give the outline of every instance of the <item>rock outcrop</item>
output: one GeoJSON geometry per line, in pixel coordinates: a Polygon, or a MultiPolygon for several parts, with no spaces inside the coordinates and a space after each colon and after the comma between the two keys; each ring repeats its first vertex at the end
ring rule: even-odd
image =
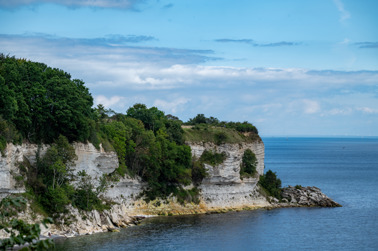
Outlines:
{"type": "Polygon", "coordinates": [[[323,193],[322,193],[320,189],[316,187],[295,187],[289,186],[282,189],[282,203],[279,203],[285,206],[294,206],[317,207],[341,207],[341,205],[337,203],[328,197],[323,193]]]}
{"type": "MultiPolygon", "coordinates": [[[[20,145],[8,144],[5,150],[4,149],[4,154],[0,154],[0,200],[10,194],[21,193],[26,192],[22,180],[17,180],[17,176],[18,177],[22,178],[19,168],[19,163],[26,161],[31,163],[35,163],[35,158],[38,146],[34,144],[24,144],[20,145]]],[[[47,148],[45,145],[42,145],[40,149],[41,154],[44,154],[47,148]]]]}

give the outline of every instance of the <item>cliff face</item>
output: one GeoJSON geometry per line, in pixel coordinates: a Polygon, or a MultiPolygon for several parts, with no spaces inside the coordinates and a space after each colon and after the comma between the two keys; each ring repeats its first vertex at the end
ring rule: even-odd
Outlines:
{"type": "MultiPolygon", "coordinates": [[[[204,165],[208,171],[209,177],[204,179],[200,187],[204,205],[211,207],[236,207],[243,206],[247,204],[253,205],[256,201],[255,195],[255,188],[258,181],[257,177],[263,173],[264,169],[264,143],[260,140],[250,143],[228,144],[216,145],[213,143],[196,143],[186,142],[192,148],[192,154],[194,158],[199,158],[205,150],[211,150],[220,153],[224,152],[226,155],[226,160],[218,166],[204,165]],[[246,149],[251,149],[255,154],[257,158],[257,169],[258,175],[254,178],[240,180],[240,166],[243,154],[246,149]]],[[[26,144],[18,145],[8,144],[4,155],[0,156],[0,196],[4,198],[7,194],[14,193],[21,193],[25,191],[22,180],[16,179],[21,176],[18,166],[21,162],[26,161],[34,165],[38,146],[34,144],[26,144]]],[[[78,158],[75,163],[74,169],[74,173],[84,170],[91,176],[95,186],[101,176],[113,172],[118,166],[118,160],[115,152],[106,152],[101,147],[98,151],[92,144],[74,143],[75,152],[78,158]]],[[[131,207],[135,204],[136,198],[146,185],[139,180],[126,177],[111,186],[106,193],[106,197],[120,203],[124,203],[131,207]]],[[[40,152],[42,156],[45,153],[48,146],[42,145],[40,152]]]]}
{"type": "MultiPolygon", "coordinates": [[[[11,193],[22,193],[26,191],[23,185],[23,181],[17,181],[17,177],[21,176],[19,168],[19,163],[25,161],[35,165],[36,157],[36,153],[38,149],[38,145],[34,144],[26,144],[18,145],[8,144],[5,150],[5,154],[0,156],[0,199],[11,193]]],[[[74,173],[84,170],[92,177],[95,184],[96,184],[102,175],[113,172],[118,166],[118,160],[115,152],[105,152],[102,148],[98,150],[91,144],[75,143],[74,146],[76,155],[79,157],[75,162],[74,173]]],[[[48,147],[47,145],[42,145],[40,149],[40,154],[44,155],[48,147]]]]}
{"type": "Polygon", "coordinates": [[[202,184],[200,186],[202,198],[206,206],[211,209],[228,207],[232,208],[236,208],[254,206],[267,206],[268,202],[261,196],[257,190],[257,184],[259,175],[262,175],[264,171],[264,145],[260,139],[252,143],[226,144],[217,145],[208,142],[196,143],[186,142],[192,148],[192,154],[195,158],[199,158],[205,150],[211,150],[218,153],[224,152],[226,155],[226,159],[222,164],[215,166],[205,164],[209,177],[203,180],[202,184]],[[256,155],[257,161],[257,165],[256,170],[258,175],[253,178],[248,178],[240,179],[240,166],[242,161],[242,157],[246,149],[250,149],[256,155]]]}
{"type": "MultiPolygon", "coordinates": [[[[21,193],[26,192],[22,181],[17,182],[17,177],[21,177],[20,171],[17,165],[25,160],[34,163],[35,161],[35,155],[38,149],[37,145],[31,144],[25,144],[19,145],[7,144],[4,154],[0,154],[0,198],[3,198],[9,194],[16,193],[21,193]]],[[[42,155],[46,150],[46,146],[42,146],[41,151],[42,155]]]]}
{"type": "MultiPolygon", "coordinates": [[[[173,196],[165,201],[155,201],[148,203],[144,202],[139,196],[146,185],[138,179],[126,177],[111,185],[104,196],[117,203],[111,210],[100,213],[96,211],[85,213],[85,217],[76,208],[71,208],[71,213],[78,219],[70,227],[58,230],[53,226],[49,231],[60,233],[75,232],[80,234],[97,231],[105,231],[110,228],[132,224],[135,219],[128,217],[137,215],[178,214],[204,213],[208,211],[232,208],[239,208],[268,206],[269,204],[260,194],[257,190],[258,175],[262,174],[264,170],[264,145],[261,140],[253,143],[227,144],[217,145],[210,143],[186,143],[191,147],[193,158],[199,158],[204,150],[209,150],[226,153],[226,159],[222,164],[215,166],[206,165],[209,175],[200,186],[201,201],[199,205],[192,204],[180,205],[173,196]],[[258,162],[256,178],[240,180],[240,166],[243,154],[248,147],[255,153],[258,162]]],[[[4,155],[0,157],[0,199],[11,193],[21,193],[25,191],[18,166],[20,162],[26,161],[32,164],[36,162],[35,157],[38,147],[34,144],[26,144],[18,145],[8,144],[4,155]]],[[[115,152],[105,152],[102,148],[98,150],[91,144],[75,143],[74,146],[77,157],[74,168],[74,173],[84,170],[92,177],[93,184],[97,186],[100,176],[113,172],[118,166],[118,159],[115,152]]],[[[45,153],[48,146],[43,145],[40,150],[41,156],[45,153]]]]}

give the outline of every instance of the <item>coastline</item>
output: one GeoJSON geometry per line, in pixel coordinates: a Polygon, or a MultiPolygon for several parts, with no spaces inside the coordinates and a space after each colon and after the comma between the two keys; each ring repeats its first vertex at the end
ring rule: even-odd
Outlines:
{"type": "MultiPolygon", "coordinates": [[[[137,214],[130,212],[123,212],[126,213],[124,220],[119,218],[117,222],[115,217],[110,217],[108,221],[109,225],[102,225],[101,228],[82,228],[77,231],[73,230],[73,228],[66,228],[66,232],[58,231],[56,232],[51,229],[46,229],[41,237],[48,238],[47,231],[49,231],[56,238],[70,238],[85,235],[90,235],[98,233],[111,232],[119,232],[120,229],[138,225],[146,218],[162,216],[194,215],[203,214],[221,214],[231,212],[237,212],[263,209],[268,210],[286,208],[334,207],[342,207],[342,206],[327,196],[317,187],[295,187],[289,186],[284,188],[283,189],[283,198],[281,202],[272,197],[268,197],[269,202],[267,204],[255,205],[245,205],[237,207],[218,207],[206,208],[197,204],[197,208],[195,208],[191,205],[187,207],[171,202],[167,204],[166,209],[171,209],[164,212],[163,214],[161,208],[157,207],[149,207],[149,214],[137,214]],[[179,210],[180,206],[183,210],[179,210]]],[[[102,218],[104,213],[104,212],[101,213],[102,218]]],[[[143,212],[144,208],[139,212],[143,212]]]]}

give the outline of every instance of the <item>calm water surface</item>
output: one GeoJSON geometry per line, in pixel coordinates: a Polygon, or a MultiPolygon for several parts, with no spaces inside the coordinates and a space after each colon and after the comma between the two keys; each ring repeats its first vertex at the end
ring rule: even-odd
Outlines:
{"type": "Polygon", "coordinates": [[[236,212],[218,215],[204,215],[169,217],[158,217],[145,220],[142,225],[125,229],[118,233],[105,233],[68,239],[57,243],[56,250],[218,250],[378,250],[378,138],[263,138],[266,149],[265,168],[275,171],[285,185],[312,185],[318,187],[331,198],[343,205],[343,208],[298,208],[236,212]]]}

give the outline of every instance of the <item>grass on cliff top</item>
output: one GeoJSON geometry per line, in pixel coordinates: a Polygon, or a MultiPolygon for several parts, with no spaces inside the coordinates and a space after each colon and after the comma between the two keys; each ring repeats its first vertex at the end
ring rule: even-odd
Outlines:
{"type": "Polygon", "coordinates": [[[244,142],[249,143],[262,139],[256,134],[250,133],[244,134],[239,132],[234,129],[230,129],[228,128],[211,126],[204,124],[200,124],[190,127],[187,126],[183,127],[184,133],[184,140],[188,142],[212,142],[218,145],[225,143],[229,143],[232,144],[244,142]]]}

